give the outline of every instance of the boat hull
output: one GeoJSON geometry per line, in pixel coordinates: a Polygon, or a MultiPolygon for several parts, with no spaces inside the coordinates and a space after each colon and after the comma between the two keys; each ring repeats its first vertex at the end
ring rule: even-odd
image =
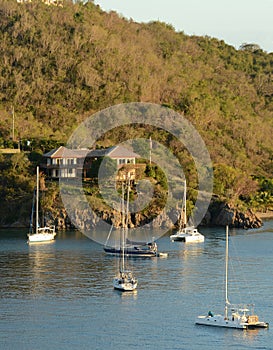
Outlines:
{"type": "Polygon", "coordinates": [[[176,234],[170,236],[170,239],[172,242],[177,241],[188,243],[195,242],[204,242],[204,236],[200,234],[201,235],[180,234],[182,235],[176,234]]]}
{"type": "Polygon", "coordinates": [[[268,328],[269,324],[265,322],[262,322],[250,323],[246,321],[242,321],[242,318],[236,319],[225,318],[221,315],[216,315],[214,316],[198,316],[195,323],[198,325],[203,325],[207,326],[220,327],[226,328],[243,329],[241,330],[247,329],[268,328]]]}
{"type": "Polygon", "coordinates": [[[201,325],[217,327],[231,328],[240,329],[247,329],[247,327],[243,321],[243,323],[237,320],[232,320],[226,319],[221,315],[216,315],[211,317],[207,316],[201,316],[197,317],[196,322],[194,322],[198,325],[201,325]]]}
{"type": "MultiPolygon", "coordinates": [[[[131,257],[155,257],[157,256],[157,252],[147,250],[131,248],[129,249],[125,249],[124,254],[124,256],[131,257]]],[[[110,255],[121,256],[122,254],[122,253],[121,249],[119,249],[111,247],[104,247],[104,251],[108,254],[110,255]]]]}
{"type": "Polygon", "coordinates": [[[198,231],[195,227],[191,226],[186,226],[188,227],[183,228],[177,232],[177,233],[170,236],[170,240],[173,241],[179,241],[187,243],[194,242],[204,242],[204,236],[200,233],[198,231]]]}
{"type": "Polygon", "coordinates": [[[29,243],[40,242],[46,242],[53,241],[55,238],[55,234],[41,234],[37,233],[39,234],[32,234],[28,236],[28,241],[29,243]]]}
{"type": "Polygon", "coordinates": [[[54,240],[56,235],[55,229],[54,225],[53,227],[46,227],[48,226],[37,229],[39,230],[37,231],[39,232],[28,234],[28,241],[29,243],[42,242],[47,242],[52,241],[54,240]]]}
{"type": "Polygon", "coordinates": [[[124,273],[119,276],[114,278],[113,281],[113,285],[114,289],[119,290],[125,292],[134,291],[137,287],[138,281],[134,278],[130,272],[128,274],[124,273]],[[130,276],[132,277],[129,277],[130,276]]]}

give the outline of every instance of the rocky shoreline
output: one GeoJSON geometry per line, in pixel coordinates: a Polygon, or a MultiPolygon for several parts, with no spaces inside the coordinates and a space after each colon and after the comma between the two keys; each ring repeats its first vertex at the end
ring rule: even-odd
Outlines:
{"type": "MultiPolygon", "coordinates": [[[[273,211],[267,211],[265,214],[260,212],[256,213],[251,209],[244,210],[244,212],[230,204],[219,201],[212,201],[207,212],[200,225],[201,226],[224,226],[228,225],[231,227],[246,229],[255,229],[260,227],[264,224],[262,220],[273,218],[273,211]]],[[[75,229],[76,226],[82,230],[89,230],[96,227],[97,223],[101,219],[117,227],[121,225],[121,218],[120,213],[116,212],[101,210],[95,214],[86,210],[77,209],[73,215],[73,222],[77,223],[74,226],[66,212],[59,201],[58,205],[53,208],[44,213],[45,222],[48,224],[54,225],[58,231],[75,229]]],[[[152,227],[155,228],[162,227],[170,230],[177,228],[177,225],[173,225],[173,221],[164,211],[152,220],[152,227]]],[[[129,220],[128,227],[141,227],[151,221],[151,218],[139,213],[131,213],[129,220]]],[[[29,218],[22,215],[14,222],[7,223],[2,219],[0,224],[0,228],[27,228],[29,225],[29,218]]],[[[171,214],[172,218],[178,218],[179,214],[178,210],[173,209],[171,214]]]]}
{"type": "Polygon", "coordinates": [[[262,226],[263,223],[261,217],[251,209],[250,208],[243,212],[234,207],[229,204],[221,203],[217,209],[217,210],[212,211],[210,220],[209,224],[216,226],[224,226],[229,225],[230,227],[248,229],[258,228],[262,226]]]}
{"type": "MultiPolygon", "coordinates": [[[[224,226],[229,225],[230,227],[246,229],[255,229],[261,227],[263,224],[263,219],[269,218],[273,218],[273,212],[263,213],[254,213],[252,209],[247,209],[244,213],[231,205],[226,203],[217,203],[213,202],[209,208],[200,226],[224,226]]],[[[102,211],[96,214],[92,213],[91,217],[87,210],[86,210],[75,210],[73,222],[77,222],[76,226],[82,230],[89,230],[96,227],[97,223],[101,219],[117,227],[121,225],[121,218],[119,213],[107,212],[102,211]]],[[[54,224],[59,231],[75,229],[75,225],[72,224],[71,221],[64,208],[59,208],[57,211],[55,207],[54,211],[48,211],[45,213],[45,217],[47,224],[54,224]]],[[[154,219],[152,223],[153,228],[163,227],[167,229],[174,229],[175,227],[171,219],[163,212],[154,219]]],[[[151,220],[147,217],[138,213],[130,215],[129,222],[130,227],[142,226],[151,220]]],[[[13,228],[28,227],[29,223],[25,220],[19,220],[9,225],[1,225],[5,228],[13,228]]],[[[178,210],[174,210],[172,214],[174,218],[179,216],[178,210]]]]}

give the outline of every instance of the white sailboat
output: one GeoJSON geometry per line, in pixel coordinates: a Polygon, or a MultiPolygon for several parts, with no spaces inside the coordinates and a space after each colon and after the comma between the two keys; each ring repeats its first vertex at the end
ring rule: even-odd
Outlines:
{"type": "Polygon", "coordinates": [[[216,314],[215,316],[210,310],[206,316],[198,316],[195,323],[199,325],[205,325],[209,326],[230,328],[241,329],[267,328],[268,328],[269,324],[265,322],[259,320],[258,316],[253,313],[253,305],[236,305],[230,303],[228,297],[228,225],[226,228],[226,252],[225,275],[225,300],[224,315],[216,314]],[[252,308],[252,313],[250,313],[249,306],[252,308]]]}
{"type": "MultiPolygon", "coordinates": [[[[29,243],[42,242],[46,242],[53,241],[56,235],[55,227],[53,226],[46,226],[40,227],[39,224],[39,168],[37,165],[36,174],[36,196],[34,193],[34,197],[36,201],[36,210],[35,208],[36,214],[35,231],[33,231],[33,222],[32,224],[33,219],[31,219],[30,231],[28,234],[28,241],[29,243]]],[[[34,207],[32,210],[32,216],[33,218],[34,207]]]]}
{"type": "MultiPolygon", "coordinates": [[[[180,224],[179,229],[176,233],[170,236],[170,239],[172,242],[177,241],[181,241],[186,243],[191,242],[204,242],[204,236],[193,226],[187,226],[186,202],[186,179],[184,182],[184,193],[183,204],[182,208],[184,219],[184,227],[182,227],[182,220],[180,220],[180,224]]],[[[182,216],[182,211],[181,213],[181,218],[182,216]]]]}
{"type": "MultiPolygon", "coordinates": [[[[126,269],[125,266],[125,231],[124,208],[124,185],[122,182],[122,209],[121,207],[122,215],[122,229],[121,236],[122,234],[121,244],[121,248],[120,267],[118,275],[113,279],[113,287],[118,290],[123,291],[132,291],[136,289],[138,282],[131,271],[126,269]]],[[[128,178],[127,207],[126,214],[127,220],[126,225],[128,228],[128,214],[129,192],[129,180],[128,178]]]]}

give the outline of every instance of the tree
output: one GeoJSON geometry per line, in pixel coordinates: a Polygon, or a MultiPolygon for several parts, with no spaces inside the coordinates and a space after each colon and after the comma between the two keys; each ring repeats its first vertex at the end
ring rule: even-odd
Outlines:
{"type": "Polygon", "coordinates": [[[250,43],[244,43],[240,45],[239,50],[251,52],[255,52],[261,50],[260,46],[258,44],[250,43]]]}

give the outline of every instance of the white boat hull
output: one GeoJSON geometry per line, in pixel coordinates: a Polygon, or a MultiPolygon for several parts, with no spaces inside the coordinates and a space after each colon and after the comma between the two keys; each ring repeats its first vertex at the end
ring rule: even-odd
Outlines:
{"type": "Polygon", "coordinates": [[[193,227],[187,227],[177,232],[177,233],[170,236],[170,239],[172,242],[177,241],[181,241],[186,243],[197,242],[204,242],[204,237],[203,235],[199,233],[197,229],[193,227]]]}
{"type": "Polygon", "coordinates": [[[132,291],[136,289],[137,287],[137,281],[123,281],[119,278],[114,278],[113,283],[114,288],[121,291],[132,291]]]}
{"type": "Polygon", "coordinates": [[[203,325],[210,326],[227,328],[242,329],[249,329],[264,328],[268,328],[269,324],[265,322],[261,321],[255,322],[251,322],[249,318],[246,316],[235,317],[230,319],[231,318],[225,318],[224,316],[220,315],[216,315],[212,316],[198,316],[195,323],[199,325],[203,325]]]}
{"type": "Polygon", "coordinates": [[[113,288],[121,291],[132,291],[136,289],[137,287],[138,281],[133,277],[132,272],[128,271],[124,272],[120,272],[120,274],[113,279],[113,288]]]}
{"type": "Polygon", "coordinates": [[[33,234],[28,236],[28,241],[31,242],[46,242],[51,241],[55,239],[55,234],[41,234],[37,233],[39,234],[33,234]]]}
{"type": "Polygon", "coordinates": [[[169,237],[172,242],[177,241],[188,243],[195,242],[204,242],[204,236],[200,235],[196,236],[188,235],[173,235],[169,237]]]}
{"type": "Polygon", "coordinates": [[[29,243],[40,242],[48,242],[54,240],[56,235],[55,228],[53,227],[43,227],[38,229],[38,232],[30,234],[28,234],[28,241],[29,243]]]}
{"type": "Polygon", "coordinates": [[[216,315],[214,316],[198,316],[195,323],[199,325],[204,325],[208,326],[221,327],[229,328],[242,329],[247,329],[245,322],[241,322],[240,320],[225,319],[222,315],[216,315]]]}

